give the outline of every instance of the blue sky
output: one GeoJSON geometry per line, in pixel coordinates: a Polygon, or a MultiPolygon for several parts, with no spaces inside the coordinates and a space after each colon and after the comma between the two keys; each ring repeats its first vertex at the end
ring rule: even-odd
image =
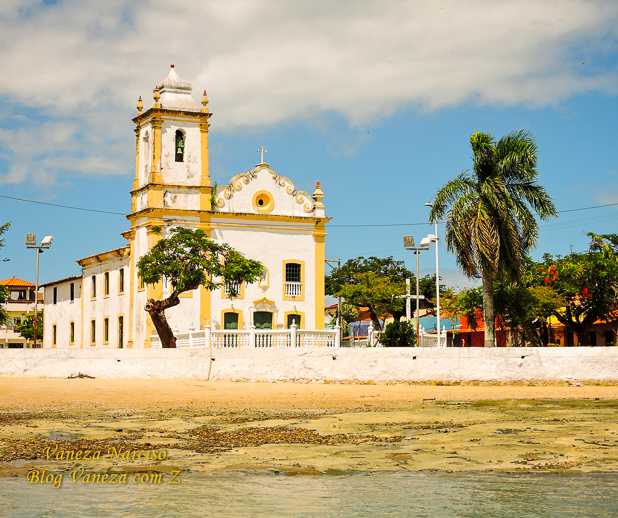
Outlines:
{"type": "MultiPolygon", "coordinates": [[[[551,0],[358,1],[351,2],[251,0],[163,2],[153,1],[79,1],[35,2],[7,0],[0,7],[0,63],[4,72],[0,87],[0,195],[127,214],[131,205],[129,191],[134,173],[134,137],[132,120],[138,95],[150,106],[152,87],[166,77],[171,62],[180,76],[193,84],[196,101],[207,88],[213,114],[210,135],[211,177],[221,185],[237,174],[251,169],[259,160],[256,150],[263,145],[270,168],[292,179],[297,187],[312,193],[317,179],[321,181],[327,213],[331,218],[326,256],[345,259],[362,255],[393,256],[415,267],[414,256],[402,249],[402,235],[412,234],[419,239],[432,230],[425,204],[447,180],[471,166],[468,138],[476,130],[500,136],[517,128],[530,130],[538,141],[540,179],[560,211],[618,202],[618,51],[618,2],[605,1],[551,0]],[[344,225],[392,225],[375,227],[349,227],[344,225]]],[[[35,254],[23,246],[26,232],[56,236],[52,248],[41,257],[41,283],[79,273],[75,259],[124,245],[119,233],[129,227],[124,216],[76,211],[0,198],[0,222],[13,221],[0,257],[0,279],[14,276],[34,281],[35,254]]],[[[558,219],[540,223],[541,239],[534,256],[586,249],[585,231],[617,232],[618,206],[562,213],[558,219]]],[[[440,267],[446,284],[468,285],[457,271],[453,257],[440,246],[440,267]]],[[[421,269],[428,274],[436,267],[434,253],[421,254],[421,269]]]]}

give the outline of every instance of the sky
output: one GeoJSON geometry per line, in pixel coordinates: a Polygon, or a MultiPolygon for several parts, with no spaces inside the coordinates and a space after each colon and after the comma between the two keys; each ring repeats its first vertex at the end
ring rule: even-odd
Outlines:
{"type": "MultiPolygon", "coordinates": [[[[417,241],[432,231],[425,205],[447,181],[471,167],[470,135],[477,130],[498,136],[525,128],[535,136],[539,150],[539,181],[553,198],[560,217],[540,224],[540,240],[532,258],[540,259],[543,253],[566,254],[587,249],[586,232],[617,232],[618,198],[618,2],[598,0],[294,0],[186,0],[179,2],[150,0],[66,1],[3,0],[0,4],[0,157],[0,222],[13,221],[0,254],[0,278],[16,277],[34,282],[36,253],[24,246],[25,233],[54,236],[53,246],[40,257],[40,284],[81,273],[74,260],[127,244],[119,233],[129,228],[130,190],[134,175],[135,141],[133,119],[140,94],[150,107],[153,86],[165,78],[172,62],[179,76],[193,84],[193,97],[198,103],[205,88],[210,101],[210,173],[220,186],[259,163],[258,147],[264,146],[271,169],[291,179],[299,189],[312,193],[319,179],[328,216],[326,257],[345,260],[360,256],[393,256],[415,271],[415,256],[403,249],[403,235],[414,235],[417,241]],[[45,204],[64,205],[114,213],[78,211],[45,204]]],[[[462,287],[475,283],[463,277],[441,241],[439,251],[442,282],[462,287]]],[[[434,250],[420,254],[421,275],[436,271],[434,250]]]]}

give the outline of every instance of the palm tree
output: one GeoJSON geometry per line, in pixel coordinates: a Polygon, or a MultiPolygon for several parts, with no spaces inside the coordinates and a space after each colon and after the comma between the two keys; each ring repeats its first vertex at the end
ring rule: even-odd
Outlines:
{"type": "Polygon", "coordinates": [[[497,141],[490,133],[475,132],[470,139],[473,156],[473,170],[460,173],[455,179],[451,180],[437,192],[430,216],[431,223],[445,218],[445,239],[447,250],[456,254],[456,261],[468,278],[482,276],[485,335],[485,347],[494,347],[495,325],[493,297],[493,284],[495,279],[515,281],[519,278],[522,262],[531,249],[535,248],[539,237],[537,220],[534,212],[543,220],[558,215],[550,197],[542,186],[536,184],[538,173],[535,168],[537,161],[537,146],[533,137],[529,132],[522,130],[509,133],[497,141]]]}

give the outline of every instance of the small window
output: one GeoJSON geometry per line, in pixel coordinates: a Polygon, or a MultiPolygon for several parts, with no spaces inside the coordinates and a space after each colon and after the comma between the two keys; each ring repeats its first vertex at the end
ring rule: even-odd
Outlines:
{"type": "Polygon", "coordinates": [[[226,281],[225,284],[225,295],[227,296],[234,295],[234,297],[238,297],[241,293],[241,284],[240,282],[232,281],[226,281]]]}
{"type": "Polygon", "coordinates": [[[239,321],[239,317],[238,313],[229,312],[224,314],[224,329],[229,330],[236,330],[240,327],[238,325],[239,321]]]}
{"type": "Polygon", "coordinates": [[[74,322],[70,322],[70,344],[74,344],[75,338],[75,324],[74,322]]]}
{"type": "Polygon", "coordinates": [[[107,296],[109,295],[110,291],[110,281],[109,272],[105,272],[104,275],[104,295],[107,296]]]}
{"type": "Polygon", "coordinates": [[[57,303],[57,294],[58,292],[57,287],[54,287],[53,290],[53,304],[56,305],[57,303]]]}
{"type": "Polygon", "coordinates": [[[185,136],[183,132],[178,129],[175,134],[175,162],[183,162],[184,160],[185,140],[185,136]]]}
{"type": "Polygon", "coordinates": [[[21,325],[21,318],[19,317],[14,317],[14,325],[21,325]]]}
{"type": "Polygon", "coordinates": [[[267,268],[263,268],[258,284],[259,287],[268,287],[269,285],[269,273],[267,268]]]}
{"type": "Polygon", "coordinates": [[[97,321],[93,320],[91,322],[91,345],[94,345],[96,342],[96,322],[97,321]]]}
{"type": "Polygon", "coordinates": [[[109,318],[104,318],[104,326],[103,341],[104,343],[108,343],[109,341],[109,318]]]}
{"type": "Polygon", "coordinates": [[[58,326],[54,325],[52,327],[52,345],[57,345],[57,327],[58,326]]]}
{"type": "Polygon", "coordinates": [[[287,263],[285,273],[286,278],[285,279],[286,282],[301,282],[301,265],[297,263],[287,263]]]}
{"type": "Polygon", "coordinates": [[[119,271],[119,293],[123,293],[124,291],[124,268],[121,268],[119,271]]]}
{"type": "Polygon", "coordinates": [[[92,285],[91,298],[96,298],[96,276],[92,274],[91,279],[92,285]]]}
{"type": "Polygon", "coordinates": [[[74,283],[70,283],[70,301],[73,302],[75,297],[75,288],[74,283]]]}
{"type": "Polygon", "coordinates": [[[124,335],[124,317],[119,315],[118,320],[118,346],[119,348],[123,348],[124,335]]]}

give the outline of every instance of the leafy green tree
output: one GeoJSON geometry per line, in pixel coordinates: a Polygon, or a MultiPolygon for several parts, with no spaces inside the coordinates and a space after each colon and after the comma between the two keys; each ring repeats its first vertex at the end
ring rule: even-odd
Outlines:
{"type": "Polygon", "coordinates": [[[391,311],[396,320],[405,315],[405,302],[392,300],[392,297],[405,295],[405,278],[415,278],[405,266],[405,261],[396,261],[392,257],[384,258],[378,258],[373,256],[366,258],[361,256],[349,260],[325,278],[325,290],[327,295],[344,297],[347,303],[356,308],[368,307],[370,316],[375,327],[379,330],[379,319],[387,306],[391,311]],[[380,279],[380,286],[376,286],[376,290],[371,290],[371,286],[366,285],[367,277],[359,274],[371,274],[380,279]],[[343,295],[344,287],[347,297],[343,295]],[[365,286],[353,287],[361,284],[365,286]]]}
{"type": "MultiPolygon", "coordinates": [[[[34,315],[25,317],[21,321],[21,323],[15,326],[15,330],[20,333],[21,336],[27,339],[32,340],[34,339],[34,315]]],[[[37,313],[37,341],[43,341],[44,314],[42,311],[37,313]]]]}
{"type": "Polygon", "coordinates": [[[595,321],[599,319],[614,319],[614,311],[618,294],[618,236],[614,234],[598,235],[590,233],[591,245],[588,252],[576,253],[563,257],[545,254],[542,262],[531,262],[523,277],[525,284],[538,288],[549,287],[566,301],[564,307],[553,309],[550,313],[570,331],[577,335],[579,345],[590,345],[589,335],[595,321]]]}
{"type": "MultiPolygon", "coordinates": [[[[138,261],[138,276],[147,284],[155,284],[164,279],[169,281],[172,291],[168,298],[161,300],[149,299],[145,307],[151,318],[164,348],[176,348],[176,339],[165,316],[165,310],[180,304],[179,294],[196,289],[201,286],[211,291],[217,289],[226,283],[230,297],[238,296],[237,290],[241,283],[255,283],[259,278],[263,269],[261,262],[248,259],[228,245],[212,242],[204,231],[178,227],[169,230],[169,237],[159,240],[154,247],[138,261]]],[[[152,227],[153,232],[161,234],[161,227],[152,227]]]]}
{"type": "Polygon", "coordinates": [[[392,281],[390,277],[381,276],[373,272],[355,273],[352,282],[341,286],[337,295],[341,296],[350,304],[358,308],[367,307],[375,329],[381,331],[380,319],[386,318],[389,314],[394,316],[401,313],[404,307],[405,283],[397,283],[392,281]]]}
{"type": "Polygon", "coordinates": [[[537,146],[532,135],[525,131],[514,131],[497,140],[489,133],[476,132],[469,138],[473,154],[473,170],[460,173],[455,179],[451,180],[437,192],[430,216],[430,221],[435,222],[445,218],[445,240],[447,249],[455,254],[457,262],[469,279],[481,275],[483,283],[483,298],[485,333],[485,347],[493,347],[495,339],[494,279],[513,280],[519,279],[522,264],[529,251],[536,246],[538,239],[538,226],[534,211],[544,220],[557,214],[552,200],[543,187],[537,184],[537,146]]]}
{"type": "MultiPolygon", "coordinates": [[[[514,345],[523,345],[527,343],[547,346],[549,339],[549,331],[548,320],[553,313],[566,304],[562,296],[550,288],[546,287],[527,287],[517,283],[505,283],[494,281],[494,308],[496,312],[496,321],[500,330],[511,333],[514,345]]],[[[477,333],[477,317],[483,310],[483,294],[481,286],[462,292],[457,298],[455,304],[457,312],[466,317],[471,329],[477,333]]]]}
{"type": "Polygon", "coordinates": [[[10,323],[10,318],[8,312],[1,306],[8,301],[10,296],[9,291],[5,286],[0,285],[0,325],[4,325],[10,323]]]}
{"type": "Polygon", "coordinates": [[[414,326],[412,322],[401,321],[395,320],[395,321],[385,326],[384,332],[380,335],[380,343],[385,347],[411,347],[415,345],[417,341],[414,326]]]}

